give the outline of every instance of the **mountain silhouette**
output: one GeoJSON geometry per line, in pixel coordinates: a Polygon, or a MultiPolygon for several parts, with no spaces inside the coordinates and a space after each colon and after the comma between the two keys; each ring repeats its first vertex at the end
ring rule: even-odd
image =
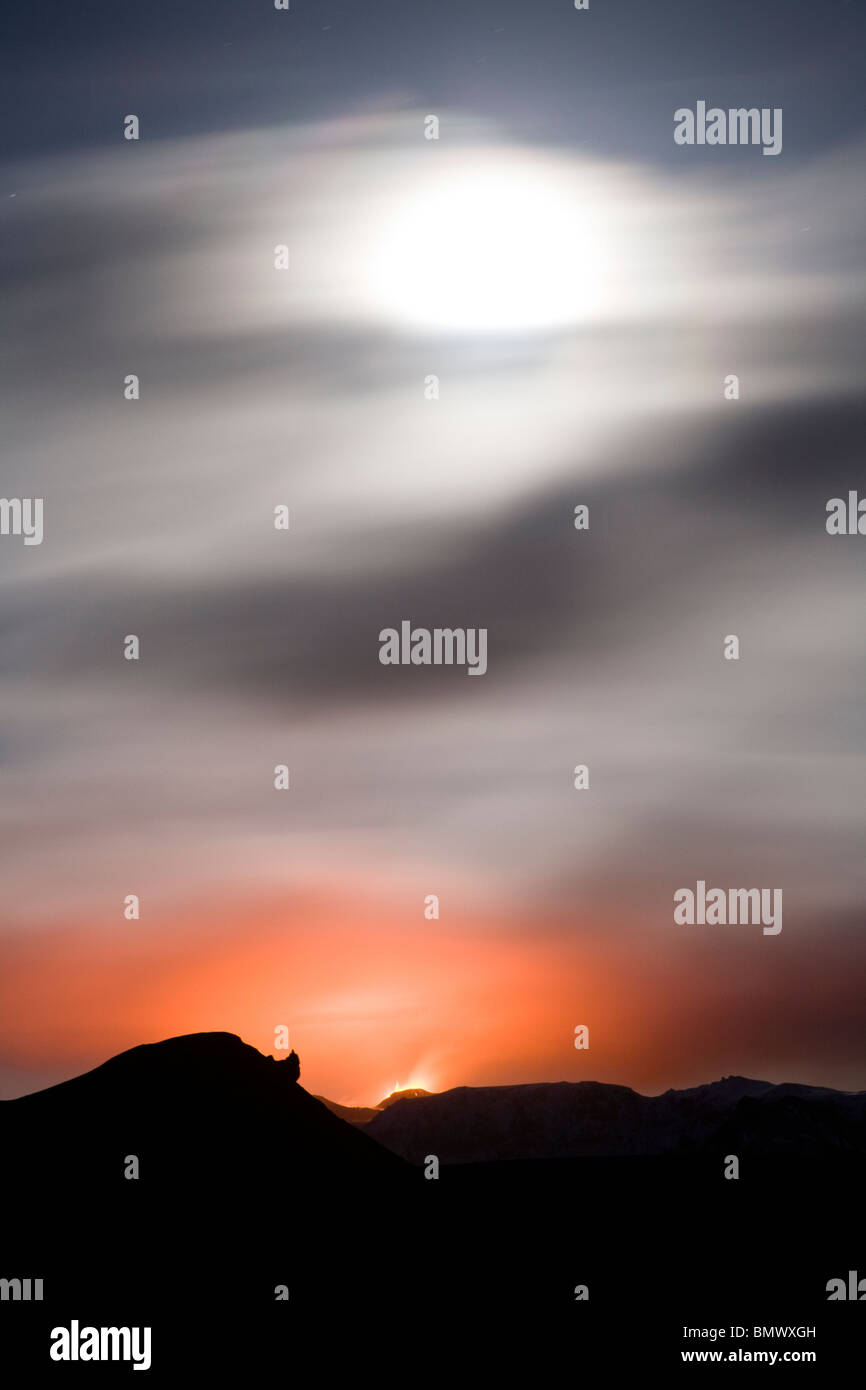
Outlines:
{"type": "Polygon", "coordinates": [[[835,1152],[866,1156],[866,1092],[848,1093],[800,1085],[776,1085],[739,1076],[702,1086],[648,1098],[627,1087],[586,1081],[454,1089],[434,1095],[400,1098],[373,1113],[362,1125],[362,1131],[411,1163],[418,1164],[432,1151],[443,1161],[462,1164],[504,1160],[599,1157],[703,1155],[725,1147],[764,1159],[782,1152],[823,1158],[835,1152]]]}
{"type": "MultiPolygon", "coordinates": [[[[331,1366],[341,1350],[358,1366],[386,1329],[405,1328],[432,1340],[457,1318],[468,1318],[479,1350],[531,1316],[548,1326],[562,1318],[584,1357],[594,1342],[608,1365],[627,1312],[629,1335],[651,1346],[664,1327],[716,1319],[814,1323],[826,1305],[825,1281],[860,1267],[865,1095],[731,1077],[707,1085],[648,1098],[626,1087],[590,1082],[484,1087],[387,1097],[362,1123],[349,1122],[302,1087],[297,1055],[276,1062],[229,1033],[194,1034],[136,1047],[69,1081],[0,1105],[0,1179],[5,1197],[1,1277],[43,1280],[45,1302],[3,1304],[5,1356],[37,1366],[46,1360],[48,1330],[76,1318],[107,1326],[152,1325],[157,1384],[215,1377],[236,1361],[241,1384],[251,1364],[278,1371],[331,1366]],[[575,1287],[591,1288],[591,1324],[575,1303],[575,1287]],[[741,1160],[738,1181],[725,1181],[726,1156],[741,1160]],[[761,1260],[744,1259],[760,1240],[761,1260]]],[[[826,1341],[825,1358],[839,1340],[839,1321],[826,1341]]]]}
{"type": "Polygon", "coordinates": [[[431,1093],[422,1088],[411,1088],[393,1092],[382,1100],[376,1108],[380,1111],[386,1109],[398,1101],[406,1099],[417,1099],[428,1095],[431,1093]]]}
{"type": "Polygon", "coordinates": [[[55,1162],[45,1140],[51,1133],[64,1135],[64,1168],[90,1186],[118,1173],[118,1153],[135,1155],[152,1183],[195,1187],[251,1178],[268,1153],[279,1151],[283,1172],[292,1171],[299,1180],[305,1172],[328,1173],[350,1184],[370,1172],[394,1176],[405,1165],[356,1128],[345,1124],[299,1085],[300,1063],[294,1051],[281,1061],[263,1055],[231,1033],[215,1032],[186,1035],[128,1050],[83,1075],[34,1094],[0,1103],[0,1130],[7,1164],[16,1157],[32,1173],[55,1162]]]}
{"type": "MultiPolygon", "coordinates": [[[[153,1324],[160,1351],[157,1384],[178,1384],[207,1370],[222,1375],[234,1355],[242,1369],[250,1364],[249,1328],[255,1328],[256,1356],[277,1367],[286,1364],[286,1331],[344,1304],[341,1317],[372,1317],[382,1296],[397,1308],[414,1235],[405,1204],[420,1175],[357,1128],[342,1121],[301,1087],[299,1058],[269,1058],[228,1032],[189,1034],[133,1048],[86,1073],[37,1093],[0,1103],[0,1182],[6,1198],[0,1278],[40,1278],[45,1290],[44,1303],[15,1304],[12,1319],[4,1317],[5,1357],[38,1366],[48,1359],[45,1323],[69,1325],[70,1318],[109,1325],[153,1324]],[[372,1237],[374,1218],[392,1226],[386,1248],[379,1252],[372,1237]],[[363,1259],[363,1278],[356,1278],[358,1259],[363,1259]]],[[[298,1336],[291,1354],[291,1364],[302,1366],[308,1339],[298,1336]]]]}
{"type": "Polygon", "coordinates": [[[327,1176],[349,1188],[369,1174],[397,1183],[434,1153],[441,1163],[464,1164],[522,1160],[704,1155],[722,1147],[738,1148],[762,1159],[786,1152],[801,1156],[866,1155],[866,1094],[731,1076],[709,1084],[647,1097],[627,1087],[588,1081],[455,1088],[435,1095],[419,1089],[392,1093],[376,1107],[344,1107],[307,1093],[299,1083],[300,1065],[296,1052],[277,1062],[230,1033],[213,1032],[187,1035],[129,1049],[83,1075],[31,1095],[0,1103],[0,1128],[4,1165],[49,1178],[55,1160],[48,1136],[64,1135],[64,1170],[86,1185],[104,1182],[109,1169],[116,1178],[119,1149],[136,1156],[152,1183],[200,1187],[252,1177],[265,1154],[279,1149],[282,1171],[300,1180],[313,1173],[319,1186],[327,1176]]]}
{"type": "Polygon", "coordinates": [[[345,1106],[321,1096],[315,1097],[335,1114],[349,1123],[359,1126],[365,1125],[379,1113],[399,1100],[418,1098],[432,1094],[422,1088],[412,1088],[393,1092],[373,1107],[345,1106]]]}

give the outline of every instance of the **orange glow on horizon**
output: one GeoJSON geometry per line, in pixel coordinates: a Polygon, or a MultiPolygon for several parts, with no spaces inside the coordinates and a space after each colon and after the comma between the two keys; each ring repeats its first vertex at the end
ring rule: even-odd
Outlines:
{"type": "MultiPolygon", "coordinates": [[[[285,1025],[301,1063],[301,1083],[307,1090],[345,1105],[376,1106],[396,1088],[440,1092],[454,1087],[590,1079],[652,1090],[695,1084],[732,1071],[755,1075],[754,1048],[767,1049],[762,1036],[741,1031],[732,1044],[728,1021],[731,991],[743,989],[739,957],[714,958],[714,970],[667,939],[639,940],[622,924],[594,917],[590,922],[474,916],[430,924],[378,903],[322,893],[286,902],[237,903],[188,913],[173,921],[21,930],[7,935],[0,991],[0,1044],[8,1081],[3,1094],[20,1094],[86,1071],[127,1048],[184,1033],[216,1030],[233,1032],[265,1054],[275,1055],[275,1029],[285,1025]],[[578,1052],[572,1044],[576,1024],[591,1026],[591,1050],[578,1052]]],[[[795,991],[777,1007],[797,1014],[795,991]]],[[[852,989],[833,982],[841,1008],[852,989]]],[[[757,968],[751,987],[758,992],[769,987],[757,968]]]]}
{"type": "MultiPolygon", "coordinates": [[[[0,1032],[6,1054],[20,1067],[56,1066],[58,1079],[82,1071],[131,1046],[187,1032],[218,1030],[234,1032],[266,1054],[274,1055],[275,1029],[284,1024],[301,1061],[301,1083],[312,1092],[346,1104],[376,1105],[396,1088],[436,1091],[464,1084],[480,1084],[550,1075],[550,1051],[560,1052],[554,1076],[574,1076],[576,1055],[568,1050],[575,1006],[562,969],[562,951],[534,929],[531,945],[519,924],[483,921],[439,923],[435,934],[380,905],[322,896],[295,902],[290,910],[272,903],[224,907],[220,913],[191,913],[169,925],[121,924],[21,932],[9,939],[3,990],[10,995],[0,1032]],[[395,1074],[410,1079],[392,1084],[395,1074]]],[[[613,1026],[612,1011],[593,981],[599,967],[584,943],[577,978],[593,998],[596,1027],[613,1026]]]]}

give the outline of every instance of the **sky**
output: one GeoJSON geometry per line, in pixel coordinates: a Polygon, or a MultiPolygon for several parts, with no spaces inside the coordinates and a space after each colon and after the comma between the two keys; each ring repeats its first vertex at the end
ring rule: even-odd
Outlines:
{"type": "Polygon", "coordinates": [[[393,1089],[591,1078],[655,1092],[735,1074],[864,1089],[864,537],[826,534],[826,501],[866,487],[863,468],[864,14],[854,3],[682,3],[396,4],[105,3],[47,4],[2,18],[0,157],[3,496],[44,498],[43,544],[0,536],[0,1095],[18,1095],[82,1072],[128,1046],[198,1029],[229,1029],[268,1053],[286,1025],[308,1089],[348,1104],[373,1104],[393,1089]],[[488,630],[488,670],[382,666],[378,633],[401,622],[488,630]],[[697,103],[783,109],[784,148],[676,146],[673,111],[697,103]],[[672,894],[702,879],[713,886],[782,888],[784,927],[675,925],[672,894]],[[126,114],[140,116],[140,140],[122,138],[126,114]],[[140,660],[123,659],[125,635],[140,636],[140,660]],[[723,659],[726,635],[739,635],[740,661],[723,659]],[[123,399],[126,374],[140,377],[140,400],[123,399]],[[274,790],[275,765],[290,767],[290,790],[274,790]],[[124,919],[125,895],[139,895],[140,919],[124,919]],[[289,270],[274,269],[275,245],[289,247],[289,270]],[[274,529],[275,506],[289,506],[289,530],[274,529]],[[574,789],[575,765],[588,765],[590,788],[574,789]]]}

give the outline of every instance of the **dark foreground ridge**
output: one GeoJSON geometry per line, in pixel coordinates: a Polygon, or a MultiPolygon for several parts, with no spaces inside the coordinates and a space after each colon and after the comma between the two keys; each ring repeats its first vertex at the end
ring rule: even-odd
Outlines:
{"type": "MultiPolygon", "coordinates": [[[[862,1200],[864,1097],[737,1078],[649,1099],[622,1087],[588,1083],[482,1088],[397,1098],[362,1126],[346,1122],[302,1088],[297,1056],[276,1062],[227,1033],[207,1033],[137,1047],[66,1083],[0,1105],[0,1163],[5,1203],[0,1278],[42,1279],[44,1301],[2,1303],[3,1368],[18,1355],[25,1367],[46,1370],[50,1329],[76,1318],[109,1326],[153,1326],[153,1382],[194,1383],[234,1362],[257,1373],[236,1383],[260,1385],[271,1372],[328,1369],[401,1327],[429,1334],[429,1345],[457,1346],[461,1324],[471,1335],[469,1354],[537,1347],[537,1337],[561,1329],[579,1366],[598,1353],[615,1381],[622,1367],[640,1368],[661,1352],[678,1362],[683,1325],[816,1324],[824,1372],[841,1356],[866,1303],[827,1304],[826,1281],[866,1267],[862,1200]],[[739,1157],[739,1179],[724,1178],[726,1157],[739,1157]],[[440,1176],[424,1176],[434,1155],[440,1176]],[[126,1177],[134,1155],[139,1176],[126,1177]]],[[[93,1380],[101,1368],[62,1365],[57,1374],[93,1380]]]]}

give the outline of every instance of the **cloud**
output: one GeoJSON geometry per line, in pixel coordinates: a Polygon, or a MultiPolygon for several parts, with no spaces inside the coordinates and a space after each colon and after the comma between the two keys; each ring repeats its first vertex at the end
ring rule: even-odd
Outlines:
{"type": "Polygon", "coordinates": [[[10,928],[46,921],[113,921],[123,894],[139,890],[161,921],[189,902],[249,886],[296,891],[330,882],[415,900],[429,892],[491,914],[508,934],[543,904],[549,936],[561,942],[569,906],[580,903],[579,938],[609,918],[622,940],[668,933],[672,890],[699,877],[784,886],[787,938],[801,932],[819,955],[823,910],[855,922],[866,894],[857,836],[863,818],[857,690],[864,672],[858,542],[825,535],[824,501],[857,485],[864,416],[853,391],[862,374],[862,295],[854,290],[851,241],[863,215],[853,175],[861,149],[766,178],[757,212],[754,184],[683,177],[513,147],[476,123],[456,128],[460,158],[533,158],[586,188],[610,221],[620,260],[604,313],[548,332],[491,336],[410,330],[368,297],[363,250],[431,156],[395,117],[368,117],[44,161],[20,170],[10,233],[7,494],[45,496],[45,544],[29,550],[3,539],[0,608],[4,782],[0,867],[11,898],[10,928]],[[382,668],[377,633],[406,617],[423,626],[487,626],[490,670],[481,682],[458,670],[382,668]],[[289,241],[293,267],[284,283],[272,268],[273,244],[289,241]],[[273,765],[286,761],[293,775],[287,798],[273,792],[273,765]],[[722,661],[726,633],[741,635],[741,663],[722,661]],[[573,791],[571,768],[589,763],[591,792],[573,791]],[[121,660],[128,632],[143,641],[138,665],[121,660]],[[141,401],[122,400],[126,373],[141,375],[141,401]],[[273,531],[273,506],[291,506],[291,531],[273,531]],[[591,506],[589,533],[571,524],[577,502],[591,506]],[[741,376],[741,400],[722,399],[727,373],[741,376]],[[440,375],[441,399],[424,400],[424,376],[440,375]]]}

